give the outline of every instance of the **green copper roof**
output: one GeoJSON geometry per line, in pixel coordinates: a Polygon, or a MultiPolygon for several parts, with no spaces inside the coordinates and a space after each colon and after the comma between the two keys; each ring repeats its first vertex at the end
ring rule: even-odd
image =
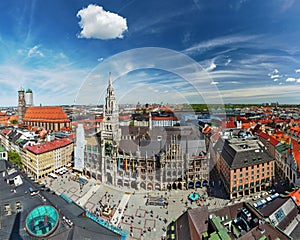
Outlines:
{"type": "Polygon", "coordinates": [[[32,91],[29,87],[26,91],[26,93],[32,93],[32,91]]]}
{"type": "Polygon", "coordinates": [[[23,87],[22,87],[17,91],[20,92],[24,92],[25,91],[23,87]]]}
{"type": "Polygon", "coordinates": [[[287,144],[280,143],[275,147],[277,151],[281,154],[285,154],[288,150],[289,149],[289,145],[287,144]]]}

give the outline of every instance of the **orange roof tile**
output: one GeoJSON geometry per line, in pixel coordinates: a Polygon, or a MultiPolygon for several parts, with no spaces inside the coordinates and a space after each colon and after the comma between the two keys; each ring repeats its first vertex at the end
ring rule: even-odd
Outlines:
{"type": "Polygon", "coordinates": [[[73,142],[69,139],[67,138],[63,138],[61,139],[57,139],[50,142],[46,142],[40,145],[29,146],[28,145],[27,150],[37,155],[40,154],[54,150],[59,148],[64,147],[72,143],[73,142]]]}
{"type": "Polygon", "coordinates": [[[215,141],[216,141],[221,137],[219,133],[216,133],[212,135],[211,138],[215,141]]]}
{"type": "Polygon", "coordinates": [[[251,124],[249,123],[242,123],[242,128],[245,129],[249,129],[251,126],[251,124]]]}
{"type": "Polygon", "coordinates": [[[264,138],[262,139],[268,140],[270,136],[266,133],[262,131],[262,132],[259,133],[258,136],[264,138]]]}
{"type": "Polygon", "coordinates": [[[129,115],[122,115],[124,116],[119,116],[119,120],[130,120],[131,118],[131,116],[129,115]]]}
{"type": "Polygon", "coordinates": [[[272,136],[270,136],[270,139],[269,137],[271,145],[276,146],[279,142],[277,139],[272,136]]]}
{"type": "Polygon", "coordinates": [[[292,147],[293,155],[298,167],[298,171],[299,170],[300,162],[300,146],[296,140],[292,139],[292,147]]]}
{"type": "Polygon", "coordinates": [[[203,135],[204,134],[208,134],[207,133],[211,132],[212,129],[211,128],[209,125],[206,125],[202,130],[203,135]]]}
{"type": "Polygon", "coordinates": [[[57,106],[44,106],[40,107],[30,107],[26,108],[26,111],[23,120],[26,121],[33,121],[38,122],[36,121],[51,122],[70,122],[70,119],[69,121],[68,117],[61,107],[57,106]]]}
{"type": "Polygon", "coordinates": [[[300,188],[296,189],[298,190],[295,190],[286,196],[291,196],[299,207],[300,203],[300,188]]]}
{"type": "Polygon", "coordinates": [[[152,120],[156,121],[159,120],[168,120],[177,121],[180,120],[176,117],[170,116],[166,117],[168,116],[164,117],[166,116],[152,116],[152,120]]]}
{"type": "Polygon", "coordinates": [[[232,121],[228,121],[230,122],[222,122],[222,128],[236,128],[235,123],[232,121]]]}

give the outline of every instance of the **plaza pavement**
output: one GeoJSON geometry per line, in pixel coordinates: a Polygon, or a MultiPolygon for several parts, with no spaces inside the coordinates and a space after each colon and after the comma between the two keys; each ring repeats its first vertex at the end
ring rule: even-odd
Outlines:
{"type": "Polygon", "coordinates": [[[117,226],[120,222],[124,212],[126,206],[130,198],[131,194],[129,193],[125,193],[122,198],[111,220],[111,223],[117,226]]]}
{"type": "MultiPolygon", "coordinates": [[[[99,202],[113,206],[115,211],[111,222],[128,231],[130,234],[127,239],[131,240],[136,239],[161,239],[165,234],[165,230],[170,222],[178,217],[189,208],[197,208],[196,203],[191,203],[188,199],[188,195],[196,190],[182,190],[160,191],[156,190],[150,191],[143,190],[137,191],[125,187],[121,188],[100,183],[94,179],[87,179],[87,183],[81,188],[79,183],[71,179],[75,175],[71,173],[67,173],[57,179],[51,179],[49,176],[44,179],[45,184],[58,194],[64,193],[75,202],[91,212],[95,212],[96,208],[101,206],[99,202]],[[146,201],[148,196],[167,198],[169,204],[166,208],[159,206],[146,206],[146,201]],[[117,208],[121,209],[120,213],[117,208]]],[[[201,202],[201,205],[208,205],[209,209],[216,209],[224,206],[230,202],[221,198],[211,198],[207,196],[206,188],[200,188],[196,191],[206,200],[201,202]]]]}

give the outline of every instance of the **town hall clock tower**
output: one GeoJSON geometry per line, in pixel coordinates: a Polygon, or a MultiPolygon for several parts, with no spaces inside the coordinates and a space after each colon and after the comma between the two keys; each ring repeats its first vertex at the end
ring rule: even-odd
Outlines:
{"type": "Polygon", "coordinates": [[[102,159],[102,165],[101,167],[102,171],[101,176],[102,174],[102,181],[106,182],[110,182],[110,179],[112,179],[112,184],[115,185],[114,180],[115,182],[117,171],[117,165],[116,160],[119,146],[121,131],[119,127],[119,112],[112,84],[111,74],[109,74],[109,80],[107,89],[106,94],[105,103],[103,111],[103,122],[102,127],[100,133],[101,151],[102,159]],[[108,174],[105,169],[111,169],[108,174]]]}

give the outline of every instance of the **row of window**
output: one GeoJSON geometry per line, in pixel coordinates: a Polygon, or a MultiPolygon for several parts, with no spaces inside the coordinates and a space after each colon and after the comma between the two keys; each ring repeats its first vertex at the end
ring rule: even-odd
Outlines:
{"type": "MultiPolygon", "coordinates": [[[[266,166],[266,169],[269,170],[270,168],[269,166],[272,168],[271,162],[270,165],[268,164],[270,163],[263,163],[259,165],[254,165],[246,167],[245,168],[246,172],[247,171],[251,170],[249,169],[254,170],[254,168],[259,168],[261,165],[262,169],[260,170],[264,171],[264,167],[266,166]]],[[[235,173],[244,171],[243,170],[243,168],[239,169],[234,169],[233,172],[235,173]]],[[[259,170],[260,169],[256,170],[259,171],[259,170]]]]}
{"type": "MultiPolygon", "coordinates": [[[[261,177],[265,177],[265,174],[263,173],[260,175],[256,175],[256,179],[259,179],[261,177]]],[[[249,180],[249,179],[247,176],[245,179],[245,182],[248,182],[249,180]]],[[[233,185],[236,185],[237,183],[237,182],[235,179],[233,182],[233,185]]],[[[255,177],[253,176],[251,176],[251,181],[253,181],[255,177]]],[[[243,181],[243,179],[239,179],[239,183],[242,183],[243,181]]],[[[267,172],[266,174],[268,177],[269,173],[269,172],[267,172]]]]}
{"type": "MultiPolygon", "coordinates": [[[[270,172],[268,171],[270,170],[268,166],[267,169],[266,175],[269,175],[270,172]]],[[[256,173],[253,171],[251,171],[251,176],[254,176],[255,174],[256,173]]],[[[239,177],[242,178],[244,176],[243,173],[240,173],[239,177]]],[[[248,171],[247,173],[246,171],[245,176],[248,177],[249,175],[248,171]]],[[[237,177],[237,176],[235,173],[233,177],[234,177],[235,180],[237,177]]],[[[264,176],[264,171],[262,171],[261,175],[264,176]]],[[[256,172],[258,174],[261,172],[258,170],[256,172]]]]}
{"type": "Polygon", "coordinates": [[[252,188],[260,186],[262,184],[268,183],[270,180],[269,176],[268,178],[264,179],[260,180],[262,181],[257,180],[256,182],[246,183],[247,184],[232,187],[232,192],[242,191],[243,190],[249,190],[247,189],[252,188]]]}

